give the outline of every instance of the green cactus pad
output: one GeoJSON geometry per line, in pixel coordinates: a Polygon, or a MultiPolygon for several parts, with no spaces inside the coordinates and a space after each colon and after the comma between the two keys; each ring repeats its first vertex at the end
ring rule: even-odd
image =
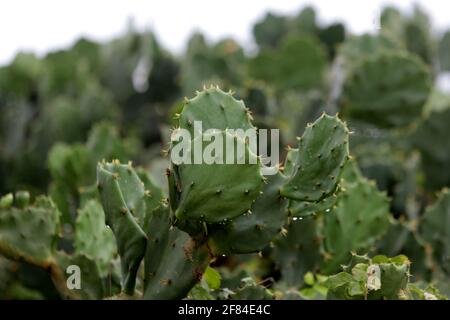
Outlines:
{"type": "Polygon", "coordinates": [[[321,200],[334,193],[337,187],[341,171],[348,158],[348,130],[345,124],[339,120],[337,116],[330,116],[323,114],[317,121],[307,127],[299,142],[299,151],[295,163],[295,169],[285,185],[281,189],[281,195],[285,197],[299,201],[305,201],[316,202],[321,200]]]}
{"type": "Polygon", "coordinates": [[[147,171],[141,168],[136,168],[136,172],[139,178],[142,182],[144,184],[146,197],[145,196],[146,206],[147,212],[159,207],[164,198],[164,194],[162,190],[155,183],[152,178],[147,171]]]}
{"type": "Polygon", "coordinates": [[[420,122],[418,127],[412,138],[414,144],[419,150],[421,154],[422,167],[426,177],[425,184],[429,189],[438,190],[443,187],[450,185],[450,154],[448,151],[450,148],[449,132],[450,112],[448,105],[445,109],[438,111],[431,112],[428,116],[420,122]]]}
{"type": "Polygon", "coordinates": [[[146,235],[142,228],[145,216],[145,191],[144,186],[135,172],[130,165],[122,165],[117,161],[113,163],[99,164],[97,168],[97,178],[99,191],[101,200],[105,214],[106,224],[110,226],[114,233],[117,243],[118,251],[121,258],[122,267],[123,283],[125,293],[132,295],[134,290],[137,272],[145,253],[146,242],[146,235]]]}
{"type": "Polygon", "coordinates": [[[82,209],[78,210],[78,215],[75,226],[75,237],[74,244],[76,253],[85,255],[95,262],[98,267],[100,273],[103,277],[107,275],[111,267],[111,262],[117,253],[117,248],[113,232],[109,227],[105,225],[105,215],[102,206],[95,200],[89,200],[82,209]]]}
{"type": "Polygon", "coordinates": [[[137,142],[129,138],[122,138],[117,127],[110,123],[106,122],[100,122],[94,126],[90,132],[86,144],[86,148],[90,155],[91,161],[95,162],[103,160],[109,161],[116,159],[124,161],[136,152],[137,142]]]}
{"type": "Polygon", "coordinates": [[[49,268],[53,261],[53,254],[56,248],[57,241],[59,234],[59,223],[60,213],[50,199],[40,195],[33,204],[23,208],[12,207],[6,208],[2,208],[0,212],[0,253],[13,260],[23,261],[44,268],[49,268]]]}
{"type": "Polygon", "coordinates": [[[278,237],[274,242],[273,256],[277,267],[281,272],[282,281],[289,287],[300,287],[304,282],[304,275],[310,271],[314,272],[317,268],[320,260],[320,246],[321,240],[318,232],[317,221],[314,217],[303,218],[296,218],[287,225],[287,233],[278,237]]]}
{"type": "Polygon", "coordinates": [[[440,69],[443,71],[450,71],[450,31],[447,31],[442,37],[440,40],[439,45],[439,55],[440,69]]]}
{"type": "Polygon", "coordinates": [[[196,97],[186,101],[180,116],[179,123],[179,127],[190,131],[193,138],[194,134],[194,121],[201,121],[203,131],[210,129],[216,129],[220,130],[231,129],[241,129],[246,130],[252,128],[251,119],[250,115],[242,100],[240,101],[236,100],[230,93],[226,93],[215,86],[198,93],[196,97]]]}
{"type": "MultiPolygon", "coordinates": [[[[250,150],[248,145],[240,138],[225,131],[214,134],[215,138],[220,137],[224,141],[223,150],[217,151],[226,157],[227,153],[225,140],[234,141],[234,164],[225,164],[227,159],[223,159],[223,164],[211,163],[194,164],[193,157],[191,159],[191,164],[181,164],[177,166],[177,170],[180,192],[178,206],[175,212],[176,219],[196,222],[217,223],[239,216],[250,210],[252,204],[259,194],[263,183],[263,178],[260,173],[260,160],[250,150]],[[244,150],[245,160],[243,164],[238,163],[239,159],[237,150],[244,150]]],[[[208,138],[206,133],[192,141],[191,151],[197,142],[201,143],[202,139],[208,138]]],[[[203,140],[203,151],[209,143],[203,140]]]]}
{"type": "MultiPolygon", "coordinates": [[[[329,196],[318,202],[301,201],[289,200],[288,211],[290,216],[295,217],[305,217],[316,214],[316,213],[323,212],[329,209],[336,203],[337,197],[336,193],[329,196]]],[[[298,156],[299,149],[294,149],[290,148],[287,154],[284,165],[284,174],[288,176],[292,175],[295,170],[295,162],[298,156]]]]}
{"type": "Polygon", "coordinates": [[[236,218],[225,224],[213,225],[208,225],[209,246],[215,255],[228,254],[248,253],[261,251],[277,234],[281,232],[282,228],[286,221],[287,215],[286,207],[287,203],[280,195],[279,191],[280,187],[286,180],[279,171],[276,175],[268,176],[266,183],[263,187],[262,193],[253,204],[251,208],[251,213],[247,213],[236,218]]]}
{"type": "Polygon", "coordinates": [[[417,279],[426,279],[430,276],[431,268],[434,267],[430,265],[429,260],[426,255],[426,245],[424,241],[412,227],[412,224],[407,224],[407,222],[393,220],[387,232],[380,240],[377,244],[376,252],[381,252],[389,256],[393,256],[403,254],[407,256],[412,262],[411,271],[417,279]]]}
{"type": "Polygon", "coordinates": [[[145,259],[145,280],[144,299],[183,299],[196,283],[200,281],[205,270],[209,263],[210,259],[208,251],[206,246],[198,243],[187,234],[180,230],[171,226],[168,207],[162,206],[153,211],[146,222],[146,230],[148,237],[148,242],[145,259]]]}
{"type": "Polygon", "coordinates": [[[264,49],[255,57],[250,60],[249,65],[249,73],[251,77],[271,84],[280,91],[295,90],[300,90],[304,91],[321,88],[323,86],[325,71],[327,64],[327,57],[326,48],[315,38],[308,35],[290,35],[282,40],[280,47],[275,50],[264,49]]]}
{"type": "Polygon", "coordinates": [[[335,205],[338,198],[337,194],[333,194],[317,202],[299,201],[291,200],[289,201],[288,212],[290,216],[295,217],[305,217],[319,213],[325,212],[329,212],[334,205],[335,205]]]}
{"type": "Polygon", "coordinates": [[[50,194],[55,203],[62,214],[62,223],[73,223],[75,214],[76,208],[73,208],[80,187],[93,183],[95,175],[95,162],[90,164],[89,154],[84,146],[80,144],[66,145],[68,144],[58,143],[50,150],[47,161],[53,181],[50,187],[50,194]]]}
{"type": "Polygon", "coordinates": [[[404,256],[398,256],[391,258],[384,256],[376,256],[371,259],[365,257],[361,257],[361,262],[357,263],[353,263],[352,267],[347,267],[346,271],[331,276],[326,280],[325,284],[328,289],[327,299],[332,300],[381,300],[388,299],[390,300],[407,299],[407,286],[408,282],[410,261],[404,256]]]}
{"type": "MultiPolygon", "coordinates": [[[[409,277],[410,261],[404,256],[400,256],[398,257],[385,260],[387,261],[380,260],[381,278],[382,281],[380,291],[376,293],[378,295],[386,299],[392,300],[401,299],[402,290],[406,289],[409,277]]],[[[376,262],[376,257],[372,258],[372,262],[376,262]]]]}
{"type": "Polygon", "coordinates": [[[448,274],[450,274],[450,189],[444,189],[435,204],[427,208],[422,218],[419,231],[421,235],[429,245],[432,251],[433,258],[439,263],[444,271],[448,274]]]}
{"type": "Polygon", "coordinates": [[[176,166],[174,170],[174,168],[171,169],[167,168],[165,173],[167,178],[168,184],[169,201],[170,207],[172,212],[175,212],[177,207],[178,207],[179,197],[179,192],[178,188],[180,187],[175,174],[174,171],[176,168],[176,166]]]}
{"type": "Polygon", "coordinates": [[[365,34],[357,36],[352,36],[349,38],[339,47],[338,51],[339,55],[343,57],[346,68],[350,70],[353,67],[357,66],[359,62],[363,59],[376,55],[378,52],[383,51],[397,50],[402,47],[392,37],[385,34],[371,35],[373,34],[365,34]]]}
{"type": "Polygon", "coordinates": [[[253,26],[253,35],[257,44],[261,48],[274,48],[278,47],[281,39],[288,33],[289,29],[289,25],[288,21],[286,17],[268,12],[264,17],[253,26]]]}
{"type": "Polygon", "coordinates": [[[299,149],[295,148],[290,148],[289,146],[288,151],[285,160],[284,164],[283,173],[285,176],[289,177],[293,175],[295,171],[295,164],[298,157],[299,151],[299,149]]]}
{"type": "Polygon", "coordinates": [[[328,272],[332,272],[338,270],[340,265],[344,263],[349,259],[351,251],[368,250],[370,246],[374,244],[376,240],[386,233],[390,223],[389,201],[385,193],[379,192],[376,187],[375,183],[361,177],[352,183],[342,179],[342,191],[339,195],[336,205],[331,211],[325,215],[323,233],[325,254],[324,269],[328,272]]]}
{"type": "Polygon", "coordinates": [[[379,53],[362,61],[359,65],[354,67],[345,81],[341,103],[344,116],[357,120],[360,120],[384,128],[400,127],[409,125],[420,117],[431,90],[431,75],[425,64],[416,57],[400,51],[396,52],[379,52],[379,53]]]}

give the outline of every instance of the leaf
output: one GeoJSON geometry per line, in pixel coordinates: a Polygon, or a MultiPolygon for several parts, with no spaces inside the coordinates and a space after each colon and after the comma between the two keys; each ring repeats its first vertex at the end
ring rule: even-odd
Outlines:
{"type": "Polygon", "coordinates": [[[203,276],[210,289],[219,289],[221,285],[221,277],[219,273],[214,269],[208,266],[203,276]]]}

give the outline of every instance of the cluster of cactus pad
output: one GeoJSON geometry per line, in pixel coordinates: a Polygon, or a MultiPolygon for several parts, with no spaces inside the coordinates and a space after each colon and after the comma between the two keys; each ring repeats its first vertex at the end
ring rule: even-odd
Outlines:
{"type": "Polygon", "coordinates": [[[175,57],[161,47],[153,33],[130,30],[126,35],[103,45],[82,39],[70,49],[52,53],[41,59],[31,54],[19,54],[9,66],[0,67],[0,224],[0,299],[302,299],[422,299],[426,300],[445,299],[450,293],[450,159],[449,146],[450,96],[436,87],[432,80],[449,68],[450,47],[448,31],[438,46],[424,14],[418,9],[408,16],[391,7],[382,10],[379,33],[347,36],[343,24],[319,25],[314,9],[307,6],[296,16],[267,15],[252,29],[259,50],[250,58],[236,41],[227,38],[212,44],[200,33],[193,34],[183,57],[175,57]],[[264,129],[280,129],[280,150],[280,161],[268,169],[266,156],[258,144],[237,133],[255,129],[258,137],[264,129]],[[203,150],[230,161],[197,161],[199,144],[203,150]],[[233,142],[233,149],[212,150],[209,141],[233,142]],[[183,162],[177,161],[180,143],[188,146],[183,162]],[[189,132],[191,141],[179,140],[179,132],[189,132]]]}
{"type": "MultiPolygon", "coordinates": [[[[297,156],[293,161],[293,169],[287,171],[277,167],[277,174],[267,177],[261,175],[261,163],[249,164],[172,164],[166,173],[168,179],[169,197],[164,199],[150,180],[142,181],[130,164],[122,164],[118,161],[99,164],[97,170],[97,186],[105,213],[105,220],[115,235],[122,268],[122,280],[125,294],[133,294],[139,265],[144,259],[145,269],[143,298],[183,298],[195,283],[200,280],[204,271],[215,256],[259,252],[281,233],[289,215],[288,200],[314,204],[324,201],[336,191],[341,172],[348,157],[348,129],[338,118],[324,115],[311,125],[300,140],[297,156]]],[[[202,121],[204,128],[215,128],[227,135],[227,129],[246,129],[252,127],[250,116],[244,104],[218,88],[212,87],[201,92],[194,98],[186,101],[184,107],[178,117],[180,128],[191,130],[193,121],[202,121]]]]}
{"type": "MultiPolygon", "coordinates": [[[[78,213],[73,253],[69,255],[57,249],[56,244],[61,234],[60,213],[49,198],[37,198],[33,205],[29,204],[30,195],[26,192],[6,195],[1,200],[0,250],[7,258],[25,262],[49,271],[54,284],[68,297],[101,297],[106,292],[120,292],[131,297],[140,296],[147,299],[180,299],[186,296],[202,278],[210,263],[223,255],[229,255],[260,252],[272,242],[276,260],[288,285],[299,285],[308,271],[314,270],[323,254],[323,270],[334,272],[349,259],[351,250],[367,250],[389,226],[389,210],[387,197],[378,191],[375,185],[364,178],[349,155],[349,129],[338,117],[324,114],[308,127],[298,141],[298,148],[289,150],[285,165],[275,167],[276,174],[266,177],[261,174],[262,165],[260,160],[252,164],[171,164],[166,172],[169,194],[164,193],[143,170],[133,168],[130,162],[124,165],[118,160],[98,163],[96,189],[88,194],[83,207],[78,213]],[[78,293],[64,288],[66,265],[83,260],[83,267],[95,268],[96,272],[84,270],[83,274],[89,274],[89,287],[78,293]],[[135,293],[141,261],[144,261],[142,292],[135,293]],[[115,287],[103,284],[108,277],[116,277],[115,287]],[[97,284],[102,284],[96,291],[92,287],[97,284]]],[[[177,116],[179,128],[193,130],[193,121],[201,121],[206,128],[215,128],[226,136],[228,129],[252,129],[251,115],[243,103],[215,86],[201,91],[193,99],[186,99],[181,113],[177,116]]],[[[362,270],[366,278],[353,280],[351,274],[341,273],[328,279],[330,297],[347,299],[347,290],[352,297],[368,297],[364,288],[368,269],[373,268],[373,262],[352,267],[362,270]]],[[[397,286],[394,293],[382,288],[379,298],[398,298],[399,291],[405,289],[408,281],[408,271],[401,269],[402,277],[393,275],[393,280],[383,280],[390,286],[397,286]]],[[[248,283],[231,296],[236,299],[265,297],[262,287],[248,283]]],[[[426,231],[440,213],[431,212],[429,221],[423,225],[426,231]]],[[[398,268],[394,265],[380,265],[383,272],[398,268]]],[[[259,158],[244,142],[247,154],[259,158]]]]}

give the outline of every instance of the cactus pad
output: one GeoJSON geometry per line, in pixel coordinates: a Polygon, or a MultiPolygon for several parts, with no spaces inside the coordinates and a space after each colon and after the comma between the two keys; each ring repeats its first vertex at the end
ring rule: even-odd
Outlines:
{"type": "Polygon", "coordinates": [[[213,225],[208,226],[208,232],[210,240],[209,246],[215,254],[246,253],[256,252],[261,250],[270,243],[270,242],[281,230],[286,221],[287,215],[286,207],[287,203],[280,195],[279,190],[285,179],[280,172],[275,175],[268,176],[266,183],[263,187],[262,193],[253,204],[251,208],[251,212],[238,217],[225,224],[213,225]]]}
{"type": "Polygon", "coordinates": [[[130,165],[122,165],[118,162],[99,164],[97,170],[97,178],[99,191],[102,204],[105,212],[106,224],[110,226],[114,233],[117,241],[118,252],[121,258],[123,279],[123,283],[126,293],[132,295],[134,291],[137,271],[145,253],[146,241],[146,236],[142,228],[145,216],[145,191],[144,186],[135,172],[130,165]]]}
{"type": "Polygon", "coordinates": [[[168,207],[162,206],[153,211],[148,217],[145,229],[148,236],[148,242],[145,261],[145,286],[144,299],[182,299],[202,277],[204,271],[209,264],[210,258],[206,246],[196,242],[184,232],[171,226],[168,207]]]}
{"type": "Polygon", "coordinates": [[[380,53],[363,60],[359,65],[354,67],[345,82],[343,91],[342,102],[343,114],[350,118],[363,121],[384,128],[407,126],[420,117],[431,90],[431,75],[424,63],[414,56],[401,52],[388,52],[380,52],[380,53]]]}
{"type": "Polygon", "coordinates": [[[341,171],[348,158],[348,130],[345,124],[339,120],[337,116],[330,116],[323,114],[317,121],[307,127],[299,142],[299,151],[295,163],[295,167],[293,172],[286,184],[281,188],[281,195],[285,197],[299,201],[319,201],[334,193],[337,187],[341,171]]]}

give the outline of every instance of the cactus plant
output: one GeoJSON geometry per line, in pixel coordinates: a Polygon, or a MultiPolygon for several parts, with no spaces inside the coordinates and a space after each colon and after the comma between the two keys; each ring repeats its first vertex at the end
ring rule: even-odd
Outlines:
{"type": "Polygon", "coordinates": [[[324,70],[326,66],[326,53],[321,43],[317,40],[311,37],[303,35],[298,37],[293,35],[288,37],[282,41],[279,48],[273,51],[269,50],[264,50],[260,52],[258,56],[251,60],[249,66],[249,72],[251,76],[257,79],[265,81],[271,84],[279,90],[297,89],[305,91],[314,88],[321,88],[324,80],[324,70]]]}
{"type": "Polygon", "coordinates": [[[419,231],[421,235],[427,242],[432,252],[432,256],[436,260],[446,273],[450,273],[449,235],[450,235],[448,228],[449,227],[450,209],[450,192],[448,189],[444,189],[440,195],[437,201],[434,205],[427,208],[422,218],[419,231]]]}
{"type": "Polygon", "coordinates": [[[410,261],[404,256],[399,256],[391,258],[384,256],[376,256],[372,258],[364,257],[358,258],[361,262],[347,266],[344,271],[328,278],[325,284],[328,288],[327,299],[337,299],[341,300],[362,299],[390,299],[397,300],[406,297],[406,293],[409,275],[409,269],[410,261]]]}
{"type": "Polygon", "coordinates": [[[422,159],[423,170],[427,178],[425,182],[425,185],[432,190],[437,190],[450,184],[450,172],[445,168],[448,168],[449,158],[448,153],[444,150],[448,150],[448,140],[446,137],[448,119],[450,118],[450,108],[444,108],[446,109],[433,111],[428,114],[428,116],[421,120],[415,132],[412,137],[413,144],[419,149],[422,159]],[[429,143],[429,141],[433,141],[433,143],[429,143]]]}
{"type": "Polygon", "coordinates": [[[261,191],[262,193],[251,206],[250,212],[240,216],[223,225],[211,225],[209,232],[211,238],[209,245],[213,252],[225,254],[236,253],[248,253],[260,251],[278,234],[281,232],[283,227],[286,222],[287,214],[286,208],[287,204],[286,200],[282,199],[279,189],[281,185],[286,181],[279,171],[276,175],[269,176],[261,191]]]}
{"type": "Polygon", "coordinates": [[[348,130],[345,125],[336,117],[331,117],[324,114],[314,123],[308,126],[303,135],[299,140],[299,151],[295,161],[294,170],[288,181],[281,189],[281,195],[299,201],[305,201],[312,202],[322,200],[335,192],[341,170],[348,158],[348,130]]]}
{"type": "Polygon", "coordinates": [[[105,213],[106,223],[110,226],[114,233],[117,241],[118,252],[121,257],[123,285],[125,293],[132,295],[134,291],[137,271],[144,256],[147,242],[147,237],[143,229],[145,219],[146,211],[145,203],[144,199],[147,195],[143,184],[132,169],[131,164],[127,165],[122,165],[117,161],[113,163],[98,164],[97,172],[98,188],[105,213]]]}
{"type": "Polygon", "coordinates": [[[274,241],[274,249],[273,254],[277,267],[281,270],[282,281],[289,287],[301,287],[304,283],[304,277],[307,272],[316,271],[320,259],[320,235],[317,226],[318,221],[311,217],[300,220],[292,220],[287,226],[285,233],[279,236],[274,241]]]}
{"type": "Polygon", "coordinates": [[[76,222],[74,245],[75,247],[75,252],[81,255],[84,255],[89,258],[97,264],[100,276],[105,277],[113,267],[111,262],[117,254],[117,249],[113,233],[109,227],[105,225],[105,219],[103,210],[100,204],[94,200],[89,200],[79,212],[76,222]]]}
{"type": "Polygon", "coordinates": [[[85,38],[42,57],[29,53],[19,53],[10,64],[0,67],[0,196],[0,299],[186,299],[190,300],[281,299],[443,299],[450,294],[448,248],[449,167],[447,127],[450,101],[445,82],[447,35],[434,34],[427,16],[417,7],[410,15],[391,7],[382,11],[379,30],[363,35],[347,34],[344,23],[324,24],[313,7],[304,7],[297,15],[267,13],[254,27],[255,52],[246,51],[242,44],[229,37],[214,42],[199,33],[193,34],[184,53],[174,56],[161,45],[152,32],[131,28],[123,35],[103,44],[85,38]],[[262,146],[265,129],[279,129],[279,139],[262,146]],[[204,84],[219,84],[229,92],[204,84]],[[435,43],[441,38],[439,55],[435,43]]]}
{"type": "MultiPolygon", "coordinates": [[[[218,223],[238,216],[249,210],[251,205],[259,194],[263,181],[260,171],[260,161],[243,139],[238,136],[234,136],[227,132],[227,129],[248,129],[252,128],[247,110],[242,102],[238,102],[229,94],[225,93],[219,89],[213,88],[206,90],[191,100],[187,101],[180,116],[179,124],[180,128],[189,130],[194,137],[190,154],[188,163],[174,164],[175,180],[178,184],[174,191],[178,200],[175,216],[179,224],[185,225],[184,230],[189,224],[210,223],[218,223]],[[197,160],[193,157],[196,143],[208,145],[204,142],[219,138],[224,142],[233,141],[233,150],[232,158],[234,165],[227,165],[224,158],[219,163],[208,164],[195,164],[197,160]],[[214,129],[219,130],[209,135],[205,134],[195,138],[196,130],[195,121],[201,121],[203,130],[214,129]],[[242,156],[245,164],[240,165],[236,162],[240,160],[237,153],[238,148],[244,148],[245,152],[242,156]],[[240,199],[235,202],[229,200],[240,199]],[[211,178],[214,173],[214,179],[211,178]]],[[[216,151],[228,159],[230,155],[226,155],[228,142],[223,144],[224,149],[216,151]]]]}
{"type": "Polygon", "coordinates": [[[288,25],[287,20],[285,17],[277,15],[271,13],[267,13],[263,19],[255,24],[253,28],[253,34],[257,44],[263,48],[274,48],[278,46],[280,40],[284,36],[288,29],[288,25]]]}
{"type": "Polygon", "coordinates": [[[169,212],[167,207],[163,205],[154,210],[147,219],[145,228],[148,237],[148,241],[145,262],[145,287],[144,298],[149,299],[182,299],[201,278],[210,260],[210,255],[205,244],[190,238],[188,234],[176,228],[171,227],[171,222],[169,212]]]}
{"type": "Polygon", "coordinates": [[[345,81],[341,100],[343,113],[347,117],[373,124],[382,128],[400,127],[409,125],[420,117],[424,105],[428,98],[431,88],[431,78],[426,66],[417,58],[402,52],[382,52],[370,58],[364,59],[358,66],[353,68],[351,73],[345,81]],[[365,83],[371,83],[371,86],[366,86],[365,83]]]}
{"type": "Polygon", "coordinates": [[[450,32],[448,31],[446,32],[445,32],[440,40],[439,47],[439,57],[440,69],[443,71],[449,71],[450,69],[450,32]]]}
{"type": "Polygon", "coordinates": [[[323,231],[325,256],[323,269],[329,272],[336,271],[341,264],[345,263],[350,255],[351,251],[367,251],[372,244],[378,239],[385,234],[389,226],[389,201],[385,194],[378,191],[373,181],[370,181],[354,173],[352,169],[346,169],[351,172],[344,173],[341,186],[344,191],[339,194],[336,205],[329,213],[325,215],[323,231]],[[356,176],[356,180],[349,179],[350,175],[356,176]]]}

